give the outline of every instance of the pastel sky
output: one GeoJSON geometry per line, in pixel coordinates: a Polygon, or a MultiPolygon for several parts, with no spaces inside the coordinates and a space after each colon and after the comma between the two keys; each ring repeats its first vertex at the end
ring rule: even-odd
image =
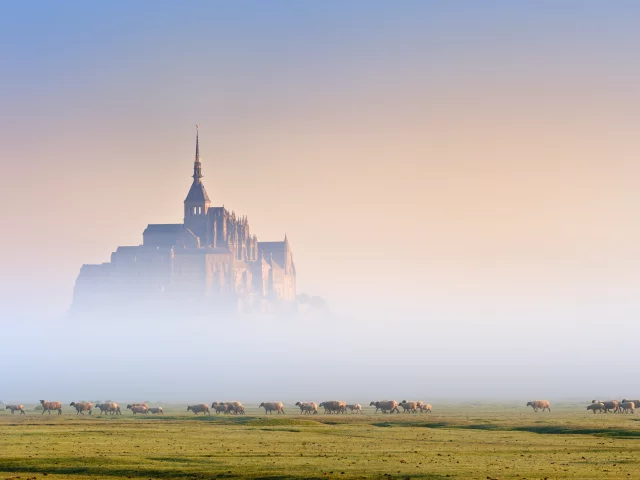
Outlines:
{"type": "Polygon", "coordinates": [[[303,2],[19,1],[0,3],[0,219],[2,223],[2,306],[10,311],[25,308],[57,314],[67,309],[80,265],[105,261],[118,245],[139,245],[145,224],[182,221],[182,202],[189,187],[194,147],[194,123],[199,123],[205,185],[213,202],[249,216],[253,231],[264,241],[290,237],[298,269],[300,290],[326,297],[337,312],[359,312],[461,303],[492,311],[496,305],[514,304],[513,313],[562,303],[577,320],[583,312],[637,309],[640,275],[640,162],[640,67],[638,63],[640,4],[634,1],[514,1],[303,2]]]}
{"type": "Polygon", "coordinates": [[[214,387],[226,397],[340,395],[366,402],[375,396],[508,397],[634,398],[625,362],[636,366],[640,288],[640,1],[497,1],[41,1],[0,1],[0,324],[3,337],[0,364],[11,365],[4,378],[4,400],[69,397],[207,398],[214,387]],[[300,291],[325,297],[336,315],[328,325],[307,318],[279,327],[244,323],[226,331],[213,321],[194,330],[172,320],[159,329],[123,320],[110,328],[63,321],[81,264],[106,262],[117,245],[139,245],[147,223],[178,223],[191,181],[195,123],[199,124],[205,186],[213,202],[247,216],[260,240],[291,239],[300,291]],[[206,369],[207,383],[188,364],[215,365],[231,354],[242,360],[237,370],[206,369]],[[142,377],[131,374],[130,363],[144,361],[162,367],[142,377]],[[41,367],[55,357],[65,378],[41,367]],[[92,358],[84,369],[77,369],[76,355],[92,358]]]}

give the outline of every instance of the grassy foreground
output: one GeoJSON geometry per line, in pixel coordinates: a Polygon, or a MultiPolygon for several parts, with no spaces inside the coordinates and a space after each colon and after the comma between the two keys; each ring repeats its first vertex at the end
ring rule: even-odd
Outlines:
{"type": "Polygon", "coordinates": [[[249,414],[241,417],[224,416],[196,417],[186,414],[183,408],[167,409],[164,417],[133,415],[127,412],[122,417],[78,417],[68,408],[63,416],[44,415],[31,411],[25,416],[0,413],[0,478],[40,479],[83,478],[123,479],[298,478],[391,478],[440,479],[449,478],[498,479],[575,479],[640,478],[640,415],[594,415],[584,410],[584,406],[556,408],[549,414],[535,413],[522,407],[436,406],[432,415],[317,415],[312,417],[289,414],[285,417],[259,415],[257,409],[249,409],[249,414]]]}

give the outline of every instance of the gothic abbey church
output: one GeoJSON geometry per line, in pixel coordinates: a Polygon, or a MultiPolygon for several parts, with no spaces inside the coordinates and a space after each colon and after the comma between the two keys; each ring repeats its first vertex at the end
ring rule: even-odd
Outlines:
{"type": "Polygon", "coordinates": [[[151,307],[192,304],[202,309],[265,313],[294,309],[296,302],[296,271],[290,246],[286,234],[283,241],[259,242],[256,236],[251,234],[247,217],[238,217],[224,207],[213,207],[202,180],[202,166],[200,157],[198,136],[196,136],[196,149],[192,184],[184,202],[184,224],[149,224],[143,233],[143,244],[138,246],[120,246],[112,253],[110,262],[97,265],[83,265],[75,284],[72,310],[95,310],[116,306],[121,309],[141,307],[151,307]]]}

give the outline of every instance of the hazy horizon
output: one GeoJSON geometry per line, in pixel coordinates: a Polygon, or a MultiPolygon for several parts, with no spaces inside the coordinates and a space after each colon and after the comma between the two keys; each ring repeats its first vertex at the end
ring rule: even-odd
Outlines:
{"type": "Polygon", "coordinates": [[[635,395],[626,364],[634,365],[640,328],[640,213],[639,164],[640,69],[633,59],[640,41],[640,5],[629,0],[608,4],[592,1],[518,3],[500,1],[478,4],[470,2],[205,2],[13,2],[0,5],[0,219],[3,223],[0,295],[3,377],[2,400],[51,396],[119,395],[172,398],[174,387],[191,398],[212,391],[201,379],[218,384],[226,396],[320,395],[320,391],[341,396],[413,395],[452,398],[580,397],[635,395]],[[139,245],[148,223],[179,223],[191,178],[196,122],[200,127],[203,180],[213,204],[246,216],[260,241],[290,239],[297,270],[298,291],[326,298],[334,316],[328,321],[316,318],[264,326],[246,318],[230,329],[213,322],[192,331],[194,319],[157,319],[154,325],[84,323],[66,317],[81,264],[106,262],[119,245],[139,245]],[[216,366],[235,356],[241,365],[229,370],[216,366]],[[129,367],[138,362],[160,366],[137,373],[129,367]],[[202,371],[189,371],[197,360],[203,364],[202,371]]]}

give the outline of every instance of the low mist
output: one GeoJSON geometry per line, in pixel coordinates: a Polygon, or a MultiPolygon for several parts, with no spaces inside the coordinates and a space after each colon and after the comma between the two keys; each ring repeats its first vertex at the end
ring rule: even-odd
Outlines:
{"type": "Polygon", "coordinates": [[[380,309],[378,313],[345,316],[341,315],[191,317],[182,318],[144,315],[126,317],[121,315],[32,317],[4,325],[0,361],[4,364],[0,400],[30,403],[42,399],[70,400],[106,398],[122,401],[204,402],[238,400],[249,403],[271,400],[290,402],[335,399],[364,403],[383,398],[417,398],[432,402],[502,401],[515,402],[537,398],[577,400],[638,395],[629,379],[629,368],[635,368],[637,328],[634,311],[615,312],[615,321],[606,322],[611,310],[591,303],[577,312],[576,305],[527,305],[504,302],[500,305],[468,299],[458,303],[436,303],[419,311],[408,308],[380,309]]]}

